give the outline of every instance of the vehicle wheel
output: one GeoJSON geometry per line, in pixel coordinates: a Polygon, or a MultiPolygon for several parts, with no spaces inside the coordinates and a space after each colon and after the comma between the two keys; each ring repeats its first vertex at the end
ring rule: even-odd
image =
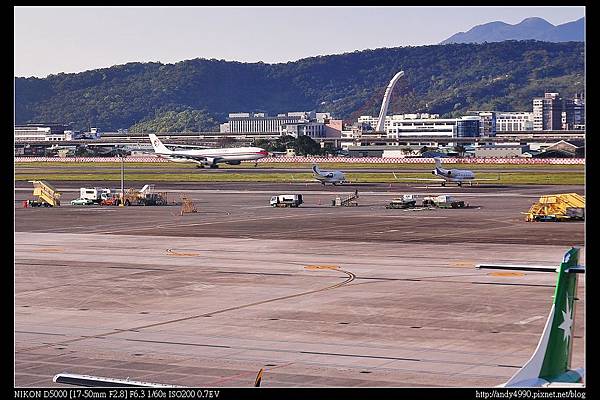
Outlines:
{"type": "Polygon", "coordinates": [[[131,204],[129,200],[125,200],[125,206],[130,206],[131,204]]]}

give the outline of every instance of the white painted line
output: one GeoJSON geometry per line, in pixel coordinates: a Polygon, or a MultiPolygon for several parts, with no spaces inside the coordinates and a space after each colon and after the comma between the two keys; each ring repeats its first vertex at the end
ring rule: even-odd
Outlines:
{"type": "Polygon", "coordinates": [[[533,316],[535,317],[528,318],[521,321],[516,322],[515,324],[523,325],[534,321],[540,319],[544,318],[544,316],[533,316]]]}

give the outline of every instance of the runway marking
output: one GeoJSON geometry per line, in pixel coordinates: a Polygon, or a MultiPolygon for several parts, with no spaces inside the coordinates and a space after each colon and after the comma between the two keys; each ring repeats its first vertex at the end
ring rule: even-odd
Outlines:
{"type": "Polygon", "coordinates": [[[508,277],[519,276],[517,277],[525,276],[525,273],[521,272],[491,272],[487,275],[494,276],[508,277]]]}
{"type": "Polygon", "coordinates": [[[304,268],[310,270],[315,270],[324,269],[335,270],[339,269],[339,266],[331,265],[309,265],[304,267],[304,268]]]}
{"type": "Polygon", "coordinates": [[[40,249],[34,249],[33,252],[52,253],[60,253],[64,252],[64,249],[62,248],[44,248],[40,249]]]}
{"type": "Polygon", "coordinates": [[[515,324],[522,325],[544,318],[544,316],[535,316],[516,322],[515,323],[515,324]]]}
{"type": "Polygon", "coordinates": [[[474,261],[456,261],[458,262],[454,262],[450,265],[452,265],[456,267],[466,267],[464,268],[474,267],[475,265],[474,261]]]}

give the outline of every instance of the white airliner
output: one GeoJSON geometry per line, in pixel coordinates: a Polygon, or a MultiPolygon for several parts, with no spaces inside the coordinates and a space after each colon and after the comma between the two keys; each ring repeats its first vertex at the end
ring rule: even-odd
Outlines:
{"type": "Polygon", "coordinates": [[[314,164],[312,165],[313,177],[322,183],[320,184],[324,185],[327,183],[331,183],[334,185],[345,183],[347,182],[344,175],[341,171],[324,171],[319,169],[318,165],[314,164]]]}
{"type": "Polygon", "coordinates": [[[241,161],[256,160],[266,157],[269,153],[265,150],[258,147],[218,148],[206,149],[175,150],[170,150],[159,140],[157,136],[153,134],[148,134],[155,152],[160,157],[165,158],[175,162],[194,162],[198,164],[198,167],[210,166],[210,168],[217,168],[219,163],[223,162],[232,165],[239,165],[241,161]]]}
{"type": "Polygon", "coordinates": [[[585,266],[578,265],[580,249],[573,247],[565,255],[559,267],[545,267],[521,265],[490,265],[480,264],[476,268],[504,269],[515,270],[557,272],[558,274],[552,305],[547,321],[536,349],[528,362],[500,387],[512,387],[516,388],[529,387],[584,387],[585,372],[583,368],[571,369],[571,360],[573,345],[575,305],[576,305],[577,274],[585,272],[585,266]]]}
{"type": "Polygon", "coordinates": [[[457,183],[458,186],[462,186],[462,182],[468,182],[471,186],[473,182],[486,181],[498,181],[499,177],[495,179],[479,178],[475,178],[475,173],[469,170],[449,169],[445,169],[441,167],[441,162],[440,158],[434,158],[435,162],[435,168],[432,172],[433,175],[440,176],[440,178],[398,178],[394,172],[394,177],[398,180],[425,181],[436,182],[440,182],[442,186],[445,186],[447,182],[452,182],[457,183]]]}

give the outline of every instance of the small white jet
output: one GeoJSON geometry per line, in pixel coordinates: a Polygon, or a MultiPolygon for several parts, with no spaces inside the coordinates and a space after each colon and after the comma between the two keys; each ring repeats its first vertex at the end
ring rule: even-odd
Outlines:
{"type": "Polygon", "coordinates": [[[573,347],[574,323],[575,308],[576,304],[577,277],[579,273],[585,273],[585,266],[578,265],[580,249],[573,247],[565,255],[559,267],[549,267],[525,265],[499,265],[479,264],[477,268],[554,272],[558,273],[552,306],[547,321],[536,349],[528,362],[500,387],[582,387],[586,371],[582,368],[571,369],[571,359],[573,347]]]}
{"type": "Polygon", "coordinates": [[[193,162],[197,163],[199,167],[209,166],[211,168],[217,168],[219,163],[223,162],[232,165],[239,165],[241,161],[256,160],[268,156],[268,151],[258,147],[219,148],[203,149],[178,150],[176,151],[168,149],[154,134],[148,134],[155,152],[158,156],[176,162],[193,162]]]}
{"type": "Polygon", "coordinates": [[[313,177],[322,183],[320,184],[324,185],[327,183],[331,183],[334,185],[345,183],[347,183],[344,174],[340,171],[324,171],[319,169],[318,165],[314,164],[312,165],[313,177]]]}
{"type": "Polygon", "coordinates": [[[469,170],[449,169],[445,169],[441,167],[441,158],[434,158],[435,162],[435,168],[431,173],[441,178],[398,178],[394,172],[394,177],[398,180],[425,181],[436,182],[440,182],[443,187],[448,182],[458,183],[456,184],[461,187],[463,182],[468,182],[471,186],[473,182],[486,181],[499,181],[499,175],[496,179],[480,178],[475,178],[475,173],[469,170]]]}

